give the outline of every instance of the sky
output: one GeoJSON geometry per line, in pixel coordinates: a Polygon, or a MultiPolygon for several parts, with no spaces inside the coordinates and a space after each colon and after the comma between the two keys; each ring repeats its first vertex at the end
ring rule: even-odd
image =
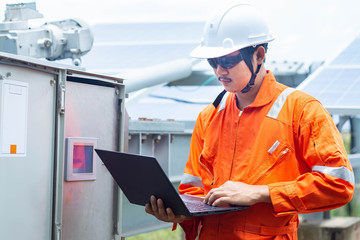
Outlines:
{"type": "MultiPolygon", "coordinates": [[[[279,61],[301,61],[310,62],[328,60],[334,57],[360,33],[360,15],[357,11],[360,7],[360,1],[356,0],[278,0],[247,0],[260,9],[268,20],[271,28],[276,38],[269,46],[268,58],[279,61]]],[[[72,18],[82,19],[91,26],[100,23],[133,22],[200,21],[206,21],[219,7],[223,1],[217,0],[100,0],[38,0],[36,3],[38,11],[44,15],[42,22],[72,18]]],[[[15,0],[0,0],[0,8],[1,20],[4,20],[5,4],[21,3],[15,0]]]]}

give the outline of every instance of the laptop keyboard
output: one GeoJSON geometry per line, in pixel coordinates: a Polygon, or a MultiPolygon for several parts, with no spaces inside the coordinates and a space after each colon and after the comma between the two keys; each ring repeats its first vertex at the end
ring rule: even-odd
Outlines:
{"type": "Polygon", "coordinates": [[[215,209],[219,209],[216,207],[214,207],[206,204],[201,201],[191,200],[187,199],[185,200],[183,199],[184,202],[187,207],[190,211],[190,212],[195,211],[199,212],[203,211],[207,211],[215,209]]]}

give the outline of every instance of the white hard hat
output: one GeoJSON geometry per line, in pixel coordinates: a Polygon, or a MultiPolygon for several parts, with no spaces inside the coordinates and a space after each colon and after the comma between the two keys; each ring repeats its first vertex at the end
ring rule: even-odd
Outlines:
{"type": "Polygon", "coordinates": [[[217,58],[228,54],[240,49],[265,43],[272,41],[274,38],[270,31],[267,23],[263,16],[256,8],[245,2],[238,3],[228,6],[217,14],[206,23],[200,45],[191,52],[191,56],[197,58],[217,58]]]}

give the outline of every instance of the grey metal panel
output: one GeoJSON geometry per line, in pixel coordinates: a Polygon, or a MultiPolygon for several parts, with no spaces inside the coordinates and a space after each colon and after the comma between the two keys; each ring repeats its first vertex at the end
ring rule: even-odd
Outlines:
{"type": "Polygon", "coordinates": [[[158,121],[154,119],[148,119],[144,120],[131,120],[128,127],[130,132],[134,133],[139,132],[157,133],[182,132],[185,130],[184,125],[183,123],[171,121],[158,121]]]}
{"type": "Polygon", "coordinates": [[[184,172],[184,170],[188,157],[190,150],[190,145],[191,137],[192,133],[182,133],[177,134],[175,133],[171,135],[170,153],[169,162],[169,175],[172,181],[180,181],[181,178],[184,172]]]}
{"type": "Polygon", "coordinates": [[[358,153],[356,154],[349,154],[349,156],[348,156],[350,161],[353,168],[360,168],[360,154],[358,153]]]}
{"type": "MultiPolygon", "coordinates": [[[[114,227],[116,224],[116,216],[117,194],[115,185],[113,179],[99,158],[96,155],[96,180],[90,181],[64,182],[63,189],[63,235],[62,239],[71,240],[85,239],[89,240],[102,239],[113,239],[114,227]]],[[[65,137],[91,137],[98,138],[97,148],[103,148],[111,150],[118,150],[120,129],[119,126],[119,100],[114,87],[106,87],[67,81],[66,86],[65,127],[65,137]]]]}
{"type": "Polygon", "coordinates": [[[128,152],[131,153],[143,155],[148,156],[154,156],[158,161],[164,172],[167,174],[169,173],[169,150],[168,152],[169,146],[169,140],[170,142],[169,134],[165,133],[161,134],[155,133],[157,134],[146,132],[147,133],[138,132],[130,134],[129,147],[128,152]]]}
{"type": "MultiPolygon", "coordinates": [[[[129,152],[144,155],[155,156],[161,166],[170,179],[176,189],[177,189],[188,157],[191,135],[191,133],[185,133],[184,124],[179,122],[169,121],[131,121],[129,131],[129,152]]],[[[143,206],[138,206],[130,203],[126,198],[126,196],[122,195],[122,212],[121,210],[122,219],[121,223],[122,227],[121,236],[126,237],[171,226],[172,224],[161,222],[152,216],[145,213],[143,206]]]]}
{"type": "Polygon", "coordinates": [[[326,106],[327,111],[331,114],[338,115],[349,116],[353,116],[360,115],[360,106],[358,107],[339,106],[326,106]]]}
{"type": "Polygon", "coordinates": [[[3,52],[0,52],[0,57],[1,61],[6,61],[7,59],[10,63],[23,64],[24,67],[29,67],[30,69],[33,65],[35,68],[36,66],[39,71],[46,71],[46,68],[59,70],[57,69],[72,69],[77,70],[75,69],[81,70],[81,68],[56,62],[51,62],[40,59],[38,59],[30,57],[17,55],[3,52]]]}
{"type": "MultiPolygon", "coordinates": [[[[122,215],[122,237],[127,237],[135,235],[160,229],[171,227],[173,223],[168,223],[157,220],[155,217],[146,213],[144,207],[132,204],[128,201],[123,194],[122,215]]],[[[173,182],[173,185],[177,190],[179,182],[173,182]]]]}
{"type": "Polygon", "coordinates": [[[155,146],[154,149],[154,155],[155,157],[159,162],[163,169],[165,169],[165,172],[168,176],[169,174],[169,150],[168,152],[170,141],[170,135],[168,134],[157,134],[153,135],[153,141],[155,146]]]}
{"type": "Polygon", "coordinates": [[[12,72],[9,80],[23,81],[29,84],[27,144],[27,150],[26,157],[0,157],[0,187],[1,191],[0,210],[1,215],[0,220],[0,239],[12,239],[47,240],[51,239],[52,215],[52,197],[54,142],[55,94],[55,86],[54,75],[38,71],[20,67],[10,66],[0,63],[0,73],[12,72]]]}
{"type": "Polygon", "coordinates": [[[218,94],[223,90],[223,86],[164,86],[153,91],[150,95],[145,97],[128,107],[127,110],[132,119],[137,119],[141,118],[166,120],[170,119],[180,121],[194,121],[197,119],[198,115],[205,107],[213,102],[218,94]]]}

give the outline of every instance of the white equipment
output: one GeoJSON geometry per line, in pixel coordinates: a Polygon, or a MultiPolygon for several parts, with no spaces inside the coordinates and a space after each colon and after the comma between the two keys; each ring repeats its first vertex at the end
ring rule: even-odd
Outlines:
{"type": "Polygon", "coordinates": [[[0,25],[0,51],[13,54],[38,58],[45,58],[52,61],[68,58],[72,58],[74,66],[81,66],[81,61],[80,57],[87,53],[91,50],[93,43],[93,35],[88,25],[80,20],[70,19],[45,23],[39,28],[28,28],[28,20],[43,17],[36,9],[36,5],[35,2],[32,3],[6,4],[5,20],[0,25]]]}

